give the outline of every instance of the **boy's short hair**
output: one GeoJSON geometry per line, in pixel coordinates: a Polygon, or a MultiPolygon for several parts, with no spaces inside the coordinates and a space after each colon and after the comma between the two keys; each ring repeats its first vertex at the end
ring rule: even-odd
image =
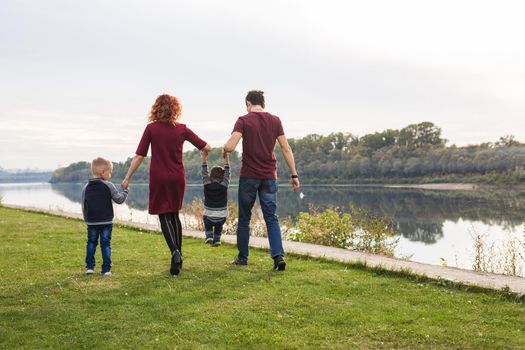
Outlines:
{"type": "Polygon", "coordinates": [[[265,103],[264,92],[259,90],[253,90],[249,91],[245,99],[246,101],[251,103],[253,105],[259,105],[264,108],[265,107],[265,103]]]}
{"type": "Polygon", "coordinates": [[[97,176],[101,175],[103,171],[107,169],[112,167],[112,165],[111,161],[101,157],[97,157],[92,161],[91,168],[92,174],[97,176]]]}
{"type": "Polygon", "coordinates": [[[224,178],[224,168],[220,166],[213,166],[210,172],[210,179],[218,181],[222,181],[224,178]]]}

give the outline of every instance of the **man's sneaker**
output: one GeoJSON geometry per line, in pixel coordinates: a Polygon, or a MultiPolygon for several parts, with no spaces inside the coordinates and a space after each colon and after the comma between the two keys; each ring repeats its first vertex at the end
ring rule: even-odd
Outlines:
{"type": "Polygon", "coordinates": [[[283,257],[282,256],[278,256],[274,258],[274,270],[280,271],[284,271],[286,267],[286,263],[283,257]]]}
{"type": "Polygon", "coordinates": [[[234,259],[231,263],[231,265],[241,265],[243,266],[248,264],[247,261],[243,260],[240,260],[238,257],[234,259]]]}
{"type": "Polygon", "coordinates": [[[213,238],[211,237],[206,237],[205,242],[205,244],[212,244],[213,240],[213,238]]]}
{"type": "Polygon", "coordinates": [[[89,275],[94,274],[94,270],[92,269],[87,269],[85,273],[87,274],[85,275],[89,275]]]}
{"type": "Polygon", "coordinates": [[[175,276],[175,275],[179,275],[182,264],[182,257],[179,251],[177,250],[175,250],[172,255],[170,273],[175,276]]]}
{"type": "Polygon", "coordinates": [[[111,276],[112,274],[112,272],[110,271],[106,271],[108,272],[103,272],[102,275],[105,276],[111,276]]]}

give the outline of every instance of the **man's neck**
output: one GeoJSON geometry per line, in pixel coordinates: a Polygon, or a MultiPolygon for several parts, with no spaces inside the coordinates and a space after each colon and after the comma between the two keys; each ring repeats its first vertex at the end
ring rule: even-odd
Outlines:
{"type": "Polygon", "coordinates": [[[253,105],[255,106],[251,106],[250,111],[251,112],[264,112],[264,108],[262,106],[258,105],[253,105]]]}

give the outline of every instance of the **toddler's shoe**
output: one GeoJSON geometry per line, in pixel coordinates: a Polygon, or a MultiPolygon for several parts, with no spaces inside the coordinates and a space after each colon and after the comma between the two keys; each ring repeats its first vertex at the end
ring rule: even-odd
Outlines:
{"type": "Polygon", "coordinates": [[[206,237],[205,240],[205,244],[212,244],[213,240],[213,238],[211,237],[206,237]]]}
{"type": "Polygon", "coordinates": [[[92,269],[87,269],[85,273],[87,274],[85,275],[89,275],[94,274],[94,270],[92,269]]]}
{"type": "Polygon", "coordinates": [[[112,272],[110,271],[106,271],[108,272],[102,272],[102,275],[105,276],[111,276],[112,274],[112,272]]]}
{"type": "Polygon", "coordinates": [[[242,260],[237,257],[231,262],[231,265],[239,265],[243,266],[248,265],[248,262],[244,260],[242,260]]]}
{"type": "Polygon", "coordinates": [[[220,236],[218,237],[214,237],[212,242],[212,246],[215,247],[217,247],[221,245],[220,236]]]}

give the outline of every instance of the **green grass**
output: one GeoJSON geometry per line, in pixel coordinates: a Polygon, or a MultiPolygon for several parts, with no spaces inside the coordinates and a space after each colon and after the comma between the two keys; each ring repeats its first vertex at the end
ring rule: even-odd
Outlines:
{"type": "MultiPolygon", "coordinates": [[[[90,348],[175,348],[312,349],[387,348],[426,349],[430,348],[453,349],[525,349],[525,304],[508,300],[504,293],[471,292],[431,282],[391,275],[364,268],[354,268],[340,263],[290,256],[286,272],[272,272],[268,252],[252,249],[249,267],[239,267],[228,264],[237,251],[234,247],[225,245],[219,248],[206,247],[200,240],[185,239],[183,251],[186,262],[179,278],[171,278],[168,273],[169,253],[162,236],[115,226],[113,233],[113,277],[84,276],[85,225],[79,221],[4,208],[0,209],[0,348],[65,349],[90,348]]],[[[97,261],[100,265],[100,254],[97,249],[97,261]]]]}

